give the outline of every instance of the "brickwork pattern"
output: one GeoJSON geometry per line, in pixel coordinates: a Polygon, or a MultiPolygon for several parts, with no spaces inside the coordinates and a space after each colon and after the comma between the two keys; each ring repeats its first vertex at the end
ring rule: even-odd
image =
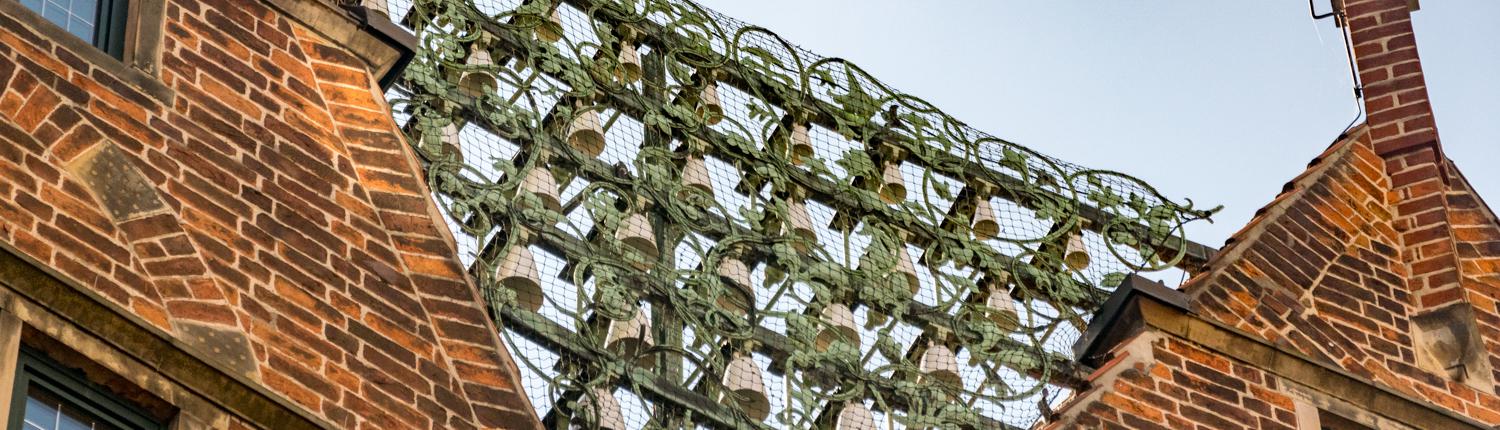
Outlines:
{"type": "Polygon", "coordinates": [[[1444,196],[1450,182],[1426,88],[1406,0],[1364,0],[1347,2],[1344,10],[1348,17],[1349,34],[1364,92],[1371,145],[1384,158],[1394,198],[1395,227],[1402,235],[1403,259],[1412,269],[1407,278],[1410,291],[1417,295],[1416,306],[1426,309],[1460,301],[1456,254],[1448,221],[1448,209],[1444,196]]]}
{"type": "MultiPolygon", "coordinates": [[[[1295,350],[1318,361],[1329,363],[1376,383],[1488,423],[1500,423],[1500,399],[1492,390],[1482,391],[1425,370],[1417,364],[1410,316],[1419,308],[1405,281],[1413,270],[1400,259],[1401,235],[1396,232],[1392,204],[1382,197],[1391,195],[1377,156],[1365,134],[1344,144],[1343,154],[1288,199],[1285,212],[1271,219],[1257,219],[1246,231],[1252,239],[1231,245],[1240,258],[1218,271],[1185,287],[1195,298],[1195,309],[1202,315],[1295,350]]],[[[1500,340],[1493,298],[1481,300],[1474,308],[1484,338],[1490,340],[1489,360],[1496,364],[1500,351],[1492,341],[1500,340]]],[[[1449,199],[1471,202],[1474,194],[1455,190],[1449,199]]],[[[1473,289],[1453,290],[1474,297],[1473,289]]]]}
{"type": "Polygon", "coordinates": [[[1151,362],[1119,363],[1113,365],[1129,366],[1111,378],[1102,378],[1094,389],[1102,391],[1095,401],[1065,408],[1078,411],[1074,419],[1051,424],[1047,429],[1072,428],[1090,428],[1159,430],[1174,429],[1296,429],[1295,406],[1291,398],[1282,392],[1280,378],[1200,348],[1184,340],[1169,337],[1151,340],[1151,362]]]}
{"type": "MultiPolygon", "coordinates": [[[[1443,156],[1425,86],[1406,0],[1347,0],[1344,11],[1368,111],[1366,123],[1314,160],[1306,173],[1294,180],[1223,248],[1209,270],[1182,287],[1193,298],[1192,311],[1377,384],[1484,423],[1500,424],[1500,398],[1489,381],[1465,384],[1420,367],[1413,317],[1457,304],[1469,306],[1485,350],[1479,352],[1492,369],[1500,369],[1500,223],[1453,165],[1443,156]]],[[[1149,425],[1119,422],[1124,428],[1157,428],[1149,425]]],[[[1222,423],[1199,420],[1193,425],[1218,427],[1222,423]]],[[[1080,405],[1091,412],[1110,405],[1080,405]]]]}
{"type": "Polygon", "coordinates": [[[0,191],[0,241],[169,332],[181,334],[187,325],[207,326],[242,337],[254,360],[245,374],[341,429],[533,427],[536,419],[516,383],[513,367],[431,204],[420,174],[369,73],[357,58],[258,1],[196,0],[167,2],[161,81],[175,94],[161,101],[128,85],[11,18],[0,15],[0,191]],[[119,146],[155,186],[170,209],[118,223],[102,212],[91,191],[66,170],[69,160],[105,141],[119,146]]]}

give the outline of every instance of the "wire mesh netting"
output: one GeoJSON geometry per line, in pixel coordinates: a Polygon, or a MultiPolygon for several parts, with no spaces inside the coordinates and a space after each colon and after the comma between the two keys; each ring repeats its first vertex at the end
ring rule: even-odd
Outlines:
{"type": "Polygon", "coordinates": [[[1077,167],[970,128],[922,100],[887,87],[852,64],[803,51],[766,30],[741,23],[683,0],[391,1],[392,16],[417,34],[422,45],[402,80],[387,96],[424,160],[429,182],[455,236],[461,257],[485,294],[523,376],[521,383],[538,414],[553,428],[824,428],[857,429],[1028,427],[1084,375],[1067,351],[1112,286],[1129,273],[1170,270],[1184,259],[1182,225],[1212,214],[1168,199],[1130,175],[1077,167]]]}

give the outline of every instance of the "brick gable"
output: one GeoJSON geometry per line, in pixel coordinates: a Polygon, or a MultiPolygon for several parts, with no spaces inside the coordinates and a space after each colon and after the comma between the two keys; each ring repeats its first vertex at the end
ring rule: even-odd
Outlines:
{"type": "Polygon", "coordinates": [[[517,382],[515,370],[472,283],[467,278],[410,151],[363,60],[275,8],[258,1],[167,1],[160,81],[169,91],[165,97],[127,84],[17,21],[0,17],[0,152],[0,243],[179,338],[209,360],[238,372],[337,428],[488,428],[526,426],[537,421],[517,382]],[[127,219],[115,219],[101,207],[95,190],[68,169],[72,161],[104,145],[114,145],[147,180],[165,204],[165,210],[127,219]]]}

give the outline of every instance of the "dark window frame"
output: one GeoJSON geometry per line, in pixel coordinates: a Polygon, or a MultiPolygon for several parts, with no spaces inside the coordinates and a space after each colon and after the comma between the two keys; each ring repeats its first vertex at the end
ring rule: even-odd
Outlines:
{"type": "MultiPolygon", "coordinates": [[[[130,3],[135,0],[97,0],[96,8],[92,24],[94,33],[84,41],[114,58],[121,61],[125,60],[127,30],[130,24],[130,3]]],[[[45,17],[42,19],[62,29],[66,24],[53,22],[45,17]]],[[[41,7],[45,9],[51,6],[49,0],[41,0],[41,7]]],[[[37,15],[42,15],[43,10],[33,10],[37,15]]],[[[19,0],[7,0],[19,2],[19,0]]]]}
{"type": "Polygon", "coordinates": [[[92,44],[115,58],[123,61],[126,41],[126,31],[130,21],[129,17],[130,9],[129,4],[131,0],[100,0],[99,9],[96,14],[95,32],[92,44]]]}
{"type": "Polygon", "coordinates": [[[151,419],[144,410],[117,396],[98,384],[88,380],[81,371],[69,368],[38,351],[22,345],[17,358],[9,419],[6,429],[22,429],[29,389],[32,384],[36,384],[71,405],[97,417],[120,429],[135,430],[166,430],[166,424],[151,419]]]}
{"type": "Polygon", "coordinates": [[[166,0],[101,0],[101,6],[107,2],[110,18],[107,22],[96,18],[95,34],[104,34],[94,39],[108,42],[99,46],[87,37],[80,37],[53,22],[19,0],[0,0],[0,16],[32,30],[37,34],[77,56],[95,68],[91,73],[105,73],[142,92],[165,106],[172,106],[175,93],[160,80],[160,72],[164,39],[166,0]]]}

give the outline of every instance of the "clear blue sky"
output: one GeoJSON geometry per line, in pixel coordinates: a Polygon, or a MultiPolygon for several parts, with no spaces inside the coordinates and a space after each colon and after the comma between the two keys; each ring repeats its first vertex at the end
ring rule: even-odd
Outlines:
{"type": "MultiPolygon", "coordinates": [[[[1190,238],[1217,247],[1322,151],[1353,117],[1355,109],[1341,36],[1330,20],[1312,21],[1305,1],[1088,1],[698,0],[703,5],[749,23],[761,25],[816,53],[850,59],[891,85],[935,103],[954,116],[992,134],[1088,167],[1118,170],[1144,178],[1172,198],[1188,197],[1202,205],[1226,205],[1213,224],[1200,223],[1189,230],[1190,238]]],[[[1500,170],[1492,167],[1500,154],[1500,0],[1428,0],[1414,16],[1418,43],[1444,147],[1482,195],[1500,205],[1500,170]]],[[[1329,0],[1316,0],[1322,12],[1329,0]]]]}

